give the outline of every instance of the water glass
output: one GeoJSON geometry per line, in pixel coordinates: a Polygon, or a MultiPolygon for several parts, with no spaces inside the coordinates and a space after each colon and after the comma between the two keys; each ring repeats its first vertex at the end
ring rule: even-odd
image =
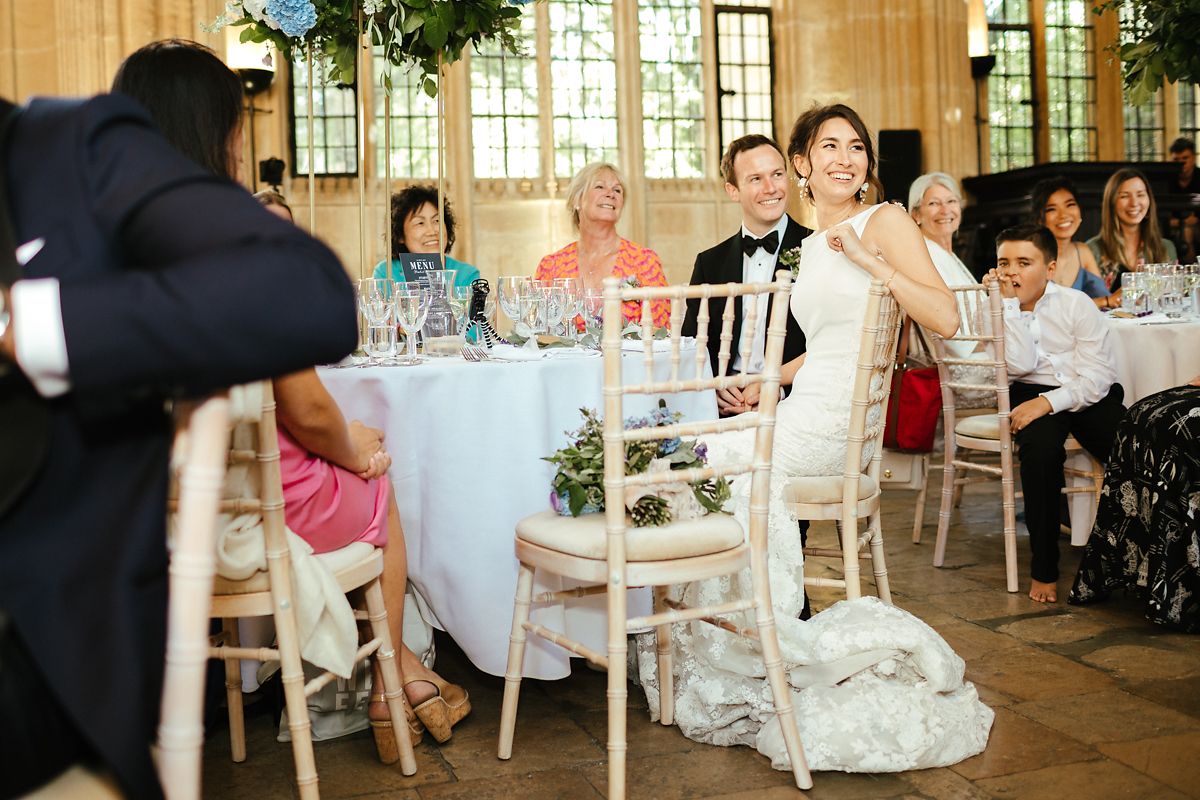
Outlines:
{"type": "Polygon", "coordinates": [[[598,288],[589,288],[584,290],[582,306],[583,306],[582,312],[585,316],[585,321],[590,325],[598,327],[602,325],[604,303],[603,290],[598,288]]]}
{"type": "Polygon", "coordinates": [[[1148,300],[1146,287],[1148,274],[1141,272],[1129,272],[1121,274],[1121,309],[1132,314],[1136,314],[1146,311],[1148,306],[1148,300]]]}
{"type": "Polygon", "coordinates": [[[1170,318],[1178,318],[1183,315],[1184,307],[1184,281],[1182,275],[1165,275],[1160,278],[1159,310],[1170,318]]]}
{"type": "Polygon", "coordinates": [[[583,295],[582,284],[578,278],[561,278],[553,280],[553,286],[562,288],[565,296],[566,306],[564,317],[567,327],[567,334],[577,339],[578,321],[583,311],[583,295]]]}
{"type": "Polygon", "coordinates": [[[396,345],[396,333],[393,321],[392,294],[395,286],[390,280],[384,279],[369,278],[358,281],[357,296],[359,309],[366,322],[366,337],[362,347],[367,355],[374,360],[380,360],[392,357],[395,353],[396,345]]]}
{"type": "Polygon", "coordinates": [[[548,332],[558,336],[563,329],[564,316],[569,309],[565,289],[561,286],[553,286],[543,289],[546,295],[547,323],[548,332]]]}
{"type": "Polygon", "coordinates": [[[532,336],[546,332],[547,316],[547,291],[533,282],[527,282],[522,288],[519,298],[519,309],[518,320],[528,328],[532,336]]]}
{"type": "Polygon", "coordinates": [[[394,293],[394,301],[396,320],[405,333],[407,341],[407,364],[417,364],[416,351],[416,336],[423,326],[429,309],[430,295],[426,288],[420,286],[407,284],[403,287],[397,287],[394,293]]]}

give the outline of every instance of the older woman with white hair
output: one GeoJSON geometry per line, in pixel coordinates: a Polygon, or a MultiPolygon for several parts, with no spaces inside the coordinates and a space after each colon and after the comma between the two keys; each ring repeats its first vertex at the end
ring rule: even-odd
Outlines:
{"type": "Polygon", "coordinates": [[[963,197],[957,181],[951,176],[942,172],[931,172],[919,176],[909,187],[908,210],[922,232],[933,263],[947,286],[966,285],[977,282],[965,265],[955,254],[953,248],[953,238],[961,223],[963,197]]]}
{"type": "MultiPolygon", "coordinates": [[[[947,286],[963,286],[979,283],[953,251],[953,237],[961,224],[962,208],[962,195],[958,182],[951,176],[942,172],[931,172],[919,176],[910,186],[908,205],[909,212],[923,234],[928,251],[935,267],[947,286]]],[[[987,367],[955,364],[949,366],[953,379],[959,382],[981,384],[990,381],[990,374],[987,367]]],[[[945,342],[949,353],[953,358],[985,360],[987,355],[982,349],[982,343],[962,342],[945,342]]],[[[956,390],[956,405],[960,408],[988,407],[994,400],[994,394],[971,390],[956,390]]]]}
{"type": "MultiPolygon", "coordinates": [[[[593,163],[584,167],[572,180],[568,188],[566,203],[578,240],[542,258],[534,274],[536,280],[551,280],[561,278],[577,278],[585,289],[602,287],[604,279],[611,276],[636,282],[640,286],[667,286],[660,257],[652,250],[620,237],[616,229],[625,203],[625,186],[617,167],[606,163],[593,163]]],[[[667,301],[653,301],[652,306],[654,324],[662,328],[669,322],[669,306],[667,301]]],[[[640,322],[640,304],[626,303],[623,312],[625,319],[640,322]]]]}

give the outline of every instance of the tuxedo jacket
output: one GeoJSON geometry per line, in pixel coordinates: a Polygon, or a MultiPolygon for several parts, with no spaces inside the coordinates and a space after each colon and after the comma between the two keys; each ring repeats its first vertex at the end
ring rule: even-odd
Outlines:
{"type": "Polygon", "coordinates": [[[42,400],[51,414],[49,453],[33,483],[0,520],[0,601],[53,693],[129,797],[161,796],[149,753],[159,709],[165,640],[166,583],[165,504],[171,426],[164,402],[336,360],[354,348],[357,337],[353,290],[338,260],[325,246],[261,208],[242,187],[206,172],[173,150],[154,129],[148,115],[130,99],[114,95],[85,100],[34,99],[19,114],[2,157],[16,243],[42,238],[44,247],[24,266],[22,278],[58,278],[71,388],[64,396],[42,400]]]}
{"type": "MultiPolygon", "coordinates": [[[[737,234],[709,249],[697,254],[690,285],[737,283],[743,282],[743,254],[740,229],[737,234]]],[[[709,299],[709,330],[707,343],[712,369],[716,374],[720,349],[720,335],[726,298],[709,299]]],[[[806,352],[804,334],[790,311],[787,316],[787,325],[783,359],[784,364],[806,352]]],[[[812,232],[789,217],[779,252],[798,246],[812,232]]],[[[695,337],[697,330],[700,299],[688,300],[682,335],[695,337]]],[[[735,307],[730,358],[730,364],[740,341],[742,318],[742,302],[736,302],[735,307]]],[[[772,294],[768,303],[768,320],[774,298],[772,294]]]]}

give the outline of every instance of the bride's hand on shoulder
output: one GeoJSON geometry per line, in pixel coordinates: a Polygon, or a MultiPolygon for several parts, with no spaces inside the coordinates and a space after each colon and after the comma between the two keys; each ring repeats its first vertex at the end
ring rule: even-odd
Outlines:
{"type": "Polygon", "coordinates": [[[851,224],[844,222],[830,227],[826,232],[826,241],[831,250],[845,254],[851,261],[870,272],[872,271],[868,265],[874,260],[878,253],[872,254],[863,243],[851,224]]]}

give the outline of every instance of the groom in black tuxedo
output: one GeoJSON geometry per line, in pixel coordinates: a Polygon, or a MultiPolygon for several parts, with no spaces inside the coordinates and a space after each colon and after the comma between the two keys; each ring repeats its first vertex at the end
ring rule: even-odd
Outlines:
{"type": "MultiPolygon", "coordinates": [[[[721,169],[727,195],[742,207],[742,225],[738,233],[698,255],[690,281],[692,285],[737,282],[766,282],[773,280],[780,253],[798,246],[811,231],[799,225],[786,214],[788,183],[785,158],[778,144],[767,136],[752,134],[733,140],[722,158],[721,169]]],[[[746,306],[752,300],[743,300],[734,311],[733,338],[728,374],[757,373],[763,369],[766,327],[773,297],[759,297],[756,329],[751,343],[749,364],[743,363],[739,352],[746,306]]],[[[718,392],[718,406],[722,417],[751,410],[758,406],[758,384],[743,389],[729,388],[718,392]]],[[[718,367],[724,297],[710,300],[708,343],[710,362],[715,373],[718,367]]],[[[789,312],[783,358],[784,364],[805,353],[805,338],[794,317],[789,312]]],[[[700,299],[689,301],[682,332],[688,336],[696,336],[700,299]]]]}

